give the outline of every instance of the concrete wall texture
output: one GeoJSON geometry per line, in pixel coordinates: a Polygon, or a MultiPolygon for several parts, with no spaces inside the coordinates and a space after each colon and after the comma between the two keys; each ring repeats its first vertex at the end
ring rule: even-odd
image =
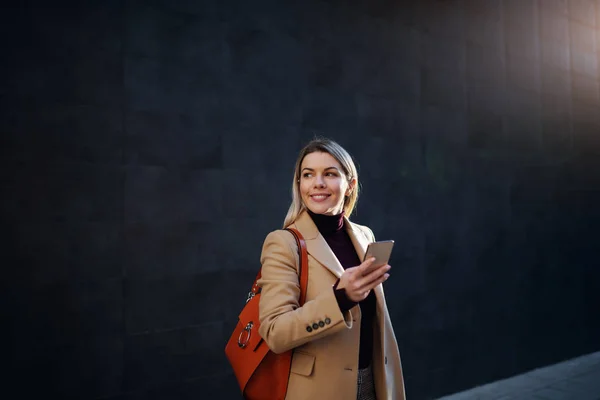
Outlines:
{"type": "Polygon", "coordinates": [[[4,6],[0,15],[3,43],[0,131],[3,250],[1,294],[6,380],[22,398],[48,397],[106,400],[240,398],[222,350],[257,269],[264,235],[280,226],[289,203],[289,187],[297,150],[317,133],[335,138],[357,158],[364,191],[354,221],[371,226],[379,239],[396,239],[391,279],[384,285],[404,364],[409,399],[428,399],[600,349],[599,287],[600,167],[600,3],[589,0],[264,1],[107,0],[100,2],[22,2],[4,6]]]}

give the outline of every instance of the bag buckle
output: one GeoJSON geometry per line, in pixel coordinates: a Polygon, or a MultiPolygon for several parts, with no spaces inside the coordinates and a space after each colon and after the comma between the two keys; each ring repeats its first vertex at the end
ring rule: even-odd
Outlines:
{"type": "Polygon", "coordinates": [[[254,292],[250,291],[248,294],[246,302],[247,303],[254,298],[256,294],[254,292]]]}
{"type": "Polygon", "coordinates": [[[251,330],[253,327],[253,323],[251,320],[240,333],[239,337],[238,338],[238,346],[241,348],[245,348],[247,345],[250,339],[251,335],[251,330]]]}
{"type": "Polygon", "coordinates": [[[262,288],[261,288],[257,286],[253,286],[252,290],[248,293],[248,294],[246,302],[247,303],[258,294],[261,293],[262,288]]]}

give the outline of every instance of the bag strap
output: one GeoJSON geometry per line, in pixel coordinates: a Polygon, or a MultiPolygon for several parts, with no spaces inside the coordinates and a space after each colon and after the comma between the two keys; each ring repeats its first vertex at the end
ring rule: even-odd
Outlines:
{"type": "MultiPolygon", "coordinates": [[[[308,283],[308,255],[305,241],[301,233],[296,228],[286,228],[287,231],[291,232],[294,237],[297,244],[299,255],[299,263],[298,270],[300,289],[299,305],[302,306],[305,302],[308,283]]],[[[261,277],[261,267],[254,281],[251,291],[249,292],[247,302],[260,292],[260,288],[257,284],[257,282],[261,277]]]]}
{"type": "Polygon", "coordinates": [[[308,283],[308,257],[306,245],[305,241],[301,233],[297,229],[293,228],[287,228],[286,230],[290,231],[294,236],[297,243],[299,254],[299,262],[298,271],[300,286],[301,294],[300,292],[299,305],[301,306],[305,303],[306,299],[306,295],[308,283]]]}

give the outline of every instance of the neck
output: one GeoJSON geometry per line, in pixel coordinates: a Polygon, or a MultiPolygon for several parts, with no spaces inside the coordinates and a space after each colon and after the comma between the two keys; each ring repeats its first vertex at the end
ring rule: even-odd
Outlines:
{"type": "Polygon", "coordinates": [[[317,214],[307,209],[308,213],[317,227],[319,231],[323,236],[327,236],[338,232],[343,229],[344,225],[344,214],[343,210],[340,214],[334,215],[317,214]]]}

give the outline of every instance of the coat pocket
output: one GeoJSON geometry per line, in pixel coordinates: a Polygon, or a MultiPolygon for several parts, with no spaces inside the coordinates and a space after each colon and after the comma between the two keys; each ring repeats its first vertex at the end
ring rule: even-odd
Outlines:
{"type": "Polygon", "coordinates": [[[294,351],[294,353],[291,368],[291,372],[297,374],[304,376],[310,376],[313,371],[315,360],[315,356],[310,354],[298,351],[294,351]]]}

